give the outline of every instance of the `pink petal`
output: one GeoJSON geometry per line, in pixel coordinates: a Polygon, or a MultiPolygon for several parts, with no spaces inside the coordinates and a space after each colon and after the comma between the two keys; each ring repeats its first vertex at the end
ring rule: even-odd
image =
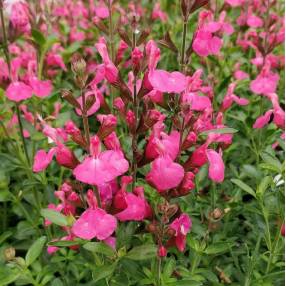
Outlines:
{"type": "Polygon", "coordinates": [[[154,89],[160,91],[160,92],[175,93],[179,93],[186,89],[186,78],[182,73],[178,72],[174,72],[170,73],[166,71],[162,70],[153,70],[155,71],[150,71],[149,76],[149,80],[154,89]]]}
{"type": "Polygon", "coordinates": [[[215,151],[211,149],[208,149],[206,152],[209,163],[209,178],[214,181],[219,183],[223,181],[224,179],[224,170],[225,168],[224,163],[220,154],[215,151]]]}
{"type": "Polygon", "coordinates": [[[32,97],[33,93],[33,91],[31,87],[22,82],[18,82],[20,81],[16,82],[12,82],[8,87],[6,91],[6,95],[8,98],[9,99],[16,102],[20,102],[21,101],[29,98],[32,97]]]}
{"type": "Polygon", "coordinates": [[[150,172],[147,174],[146,178],[148,182],[149,182],[156,187],[159,192],[174,188],[178,186],[181,182],[184,176],[184,170],[182,166],[174,162],[173,161],[169,156],[161,156],[154,160],[152,164],[150,172]]]}
{"type": "Polygon", "coordinates": [[[51,81],[49,80],[42,81],[35,77],[32,77],[29,82],[31,87],[32,87],[33,91],[33,93],[37,96],[41,98],[49,96],[51,93],[53,88],[52,85],[51,81]]]}
{"type": "Polygon", "coordinates": [[[47,154],[45,150],[38,150],[34,158],[33,168],[33,172],[40,172],[46,169],[51,162],[55,153],[56,153],[56,149],[55,148],[51,148],[47,154]]]}
{"type": "Polygon", "coordinates": [[[241,98],[233,94],[232,97],[235,102],[239,105],[244,106],[249,104],[249,100],[245,99],[246,98],[241,98]]]}
{"type": "Polygon", "coordinates": [[[99,6],[95,8],[95,10],[96,16],[102,19],[105,19],[109,17],[109,11],[107,7],[105,6],[99,6]]]}
{"type": "Polygon", "coordinates": [[[262,128],[270,121],[271,116],[273,112],[273,110],[270,110],[268,111],[263,115],[257,118],[253,126],[253,128],[257,129],[262,128]]]}
{"type": "Polygon", "coordinates": [[[80,217],[74,224],[72,228],[73,234],[80,238],[89,240],[95,238],[95,237],[100,240],[104,240],[111,236],[117,226],[117,222],[116,218],[111,215],[107,214],[104,210],[99,208],[95,209],[88,209],[82,213],[80,217]]]}
{"type": "MultiPolygon", "coordinates": [[[[100,101],[95,92],[91,91],[93,92],[87,92],[85,95],[85,100],[87,100],[89,96],[93,96],[92,95],[96,97],[96,101],[94,103],[89,109],[87,112],[87,115],[90,116],[95,113],[97,112],[100,107],[100,101]]],[[[82,96],[81,96],[77,98],[77,101],[80,105],[82,108],[82,96]]],[[[76,112],[80,117],[81,115],[81,110],[78,108],[76,108],[76,112]]]]}
{"type": "Polygon", "coordinates": [[[74,169],[73,173],[77,180],[88,184],[101,186],[101,185],[111,181],[117,177],[123,174],[127,171],[129,167],[129,163],[123,156],[122,152],[118,151],[109,150],[102,153],[96,158],[88,157],[80,164],[74,169]]]}
{"type": "Polygon", "coordinates": [[[144,219],[145,215],[145,200],[131,193],[127,193],[125,197],[125,200],[127,204],[127,208],[125,209],[121,212],[116,214],[115,216],[121,221],[127,221],[131,220],[140,221],[144,219]]]}
{"type": "Polygon", "coordinates": [[[197,111],[202,111],[206,109],[211,107],[211,105],[212,105],[210,100],[209,97],[205,96],[201,96],[196,93],[190,93],[186,95],[186,100],[190,105],[191,109],[197,111]]]}

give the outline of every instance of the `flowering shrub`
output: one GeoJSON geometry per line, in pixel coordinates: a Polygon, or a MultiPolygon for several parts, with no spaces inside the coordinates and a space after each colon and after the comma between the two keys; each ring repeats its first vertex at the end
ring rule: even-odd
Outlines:
{"type": "Polygon", "coordinates": [[[283,3],[279,1],[244,0],[118,1],[106,0],[90,1],[48,1],[0,0],[1,32],[0,82],[1,102],[1,171],[0,198],[3,221],[0,239],[0,285],[136,285],[283,285],[284,213],[284,143],[285,113],[283,108],[284,38],[283,3]]]}

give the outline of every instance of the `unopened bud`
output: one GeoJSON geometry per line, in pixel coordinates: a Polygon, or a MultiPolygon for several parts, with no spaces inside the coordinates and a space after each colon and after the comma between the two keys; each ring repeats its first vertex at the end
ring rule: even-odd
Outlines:
{"type": "Polygon", "coordinates": [[[96,97],[94,94],[91,94],[87,97],[86,102],[86,109],[87,111],[93,106],[96,101],[97,98],[96,97]]]}
{"type": "Polygon", "coordinates": [[[158,252],[157,253],[159,257],[166,257],[167,253],[167,249],[163,246],[162,245],[158,248],[158,252]]]}
{"type": "Polygon", "coordinates": [[[211,212],[211,217],[215,219],[220,219],[222,217],[223,213],[223,211],[221,209],[217,208],[216,207],[212,213],[211,212]]]}
{"type": "Polygon", "coordinates": [[[15,253],[15,248],[11,247],[10,247],[4,250],[4,256],[6,261],[10,261],[14,259],[15,257],[16,251],[15,253]]]}
{"type": "Polygon", "coordinates": [[[77,101],[73,96],[72,92],[70,90],[66,89],[62,89],[61,92],[62,98],[71,104],[73,107],[81,109],[81,107],[79,103],[77,101]]]}
{"type": "Polygon", "coordinates": [[[78,54],[74,54],[72,58],[72,60],[71,64],[72,70],[75,74],[80,75],[84,74],[86,71],[86,63],[84,59],[78,54]]]}
{"type": "Polygon", "coordinates": [[[152,223],[146,226],[147,231],[151,233],[155,233],[157,231],[157,227],[155,223],[152,223]]]}
{"type": "Polygon", "coordinates": [[[132,43],[128,35],[124,29],[120,28],[119,27],[118,32],[120,37],[127,45],[131,47],[132,45],[132,43]]]}
{"type": "Polygon", "coordinates": [[[150,33],[150,30],[148,29],[146,29],[142,31],[136,43],[137,45],[138,46],[139,46],[146,40],[150,33]]]}

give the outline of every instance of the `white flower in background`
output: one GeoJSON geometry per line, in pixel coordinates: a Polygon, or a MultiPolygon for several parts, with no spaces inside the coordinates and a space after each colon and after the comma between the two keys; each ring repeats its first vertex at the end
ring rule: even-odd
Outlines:
{"type": "Polygon", "coordinates": [[[279,174],[275,176],[273,182],[274,180],[274,182],[277,188],[278,187],[284,185],[284,179],[283,181],[282,176],[283,175],[279,174]]]}

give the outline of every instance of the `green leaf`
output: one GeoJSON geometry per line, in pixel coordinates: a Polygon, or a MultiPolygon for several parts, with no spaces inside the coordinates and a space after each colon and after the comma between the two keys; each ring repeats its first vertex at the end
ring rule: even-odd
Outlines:
{"type": "Polygon", "coordinates": [[[268,176],[267,176],[265,177],[264,177],[258,186],[257,189],[256,193],[261,197],[263,197],[264,194],[266,190],[271,183],[272,181],[272,177],[268,176]]]}
{"type": "Polygon", "coordinates": [[[94,283],[102,279],[108,278],[108,277],[112,275],[115,269],[116,269],[117,264],[116,262],[110,265],[98,266],[92,271],[93,281],[94,283]]]}
{"type": "Polygon", "coordinates": [[[240,180],[238,179],[231,179],[231,183],[232,182],[242,189],[243,190],[249,194],[256,198],[256,194],[252,188],[240,180]]]}
{"type": "Polygon", "coordinates": [[[115,251],[109,246],[104,243],[100,242],[88,242],[82,247],[87,250],[95,253],[99,253],[108,256],[113,256],[115,255],[115,251]]]}
{"type": "Polygon", "coordinates": [[[225,242],[218,242],[220,243],[215,243],[209,246],[208,246],[204,252],[209,255],[213,254],[217,254],[222,253],[226,251],[229,251],[229,248],[233,246],[233,243],[225,242]]]}
{"type": "Polygon", "coordinates": [[[0,235],[0,245],[8,238],[13,234],[11,231],[7,231],[3,233],[0,235]]]}
{"type": "Polygon", "coordinates": [[[266,164],[270,165],[275,169],[281,173],[283,170],[283,166],[279,161],[277,158],[266,152],[262,152],[261,155],[261,157],[266,164]]]}
{"type": "Polygon", "coordinates": [[[74,245],[82,244],[86,241],[82,240],[67,241],[61,240],[63,241],[52,241],[47,244],[50,246],[65,247],[73,246],[74,245]]]}
{"type": "Polygon", "coordinates": [[[157,251],[157,247],[155,245],[151,244],[149,245],[144,245],[135,247],[130,251],[129,251],[125,257],[126,258],[133,260],[138,260],[136,261],[150,259],[156,256],[157,251]]]}
{"type": "Polygon", "coordinates": [[[200,135],[207,135],[211,133],[218,134],[233,134],[239,131],[233,128],[225,127],[227,128],[213,129],[204,131],[199,134],[200,135]]]}
{"type": "Polygon", "coordinates": [[[67,217],[62,214],[61,213],[51,209],[42,209],[41,211],[41,215],[46,219],[47,219],[53,223],[60,226],[68,226],[68,222],[67,217]]]}
{"type": "Polygon", "coordinates": [[[261,163],[260,165],[259,163],[259,167],[263,169],[264,169],[278,173],[280,173],[280,168],[277,168],[277,167],[270,164],[265,163],[261,163]]]}
{"type": "Polygon", "coordinates": [[[33,40],[41,47],[43,47],[44,46],[46,42],[46,38],[45,37],[39,30],[34,29],[33,28],[31,32],[33,40]]]}
{"type": "Polygon", "coordinates": [[[39,256],[41,253],[46,242],[46,236],[43,236],[41,237],[35,241],[29,249],[27,253],[25,259],[27,267],[28,266],[32,264],[39,256]]]}
{"type": "Polygon", "coordinates": [[[0,267],[0,285],[2,286],[6,285],[10,285],[15,281],[18,279],[21,274],[21,272],[17,269],[13,269],[13,270],[7,267],[0,267]]]}

